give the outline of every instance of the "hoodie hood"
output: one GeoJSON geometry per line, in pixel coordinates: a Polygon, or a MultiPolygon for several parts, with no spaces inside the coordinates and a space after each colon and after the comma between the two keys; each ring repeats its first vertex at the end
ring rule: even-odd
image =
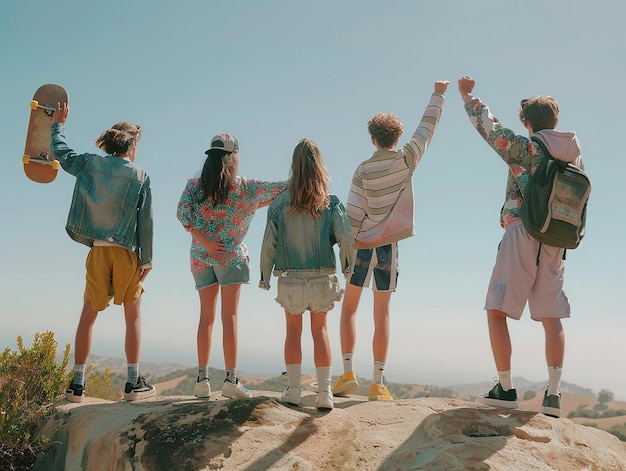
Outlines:
{"type": "Polygon", "coordinates": [[[533,134],[543,142],[552,156],[560,160],[571,163],[583,169],[580,145],[575,132],[570,131],[543,130],[533,134]]]}

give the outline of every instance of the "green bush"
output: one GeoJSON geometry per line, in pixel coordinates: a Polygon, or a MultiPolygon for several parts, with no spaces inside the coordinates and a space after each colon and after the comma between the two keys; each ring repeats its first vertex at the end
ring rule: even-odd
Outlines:
{"type": "Polygon", "coordinates": [[[52,332],[35,333],[31,349],[24,347],[22,337],[17,338],[17,352],[7,348],[0,354],[0,469],[10,471],[29,470],[37,454],[43,450],[48,441],[45,437],[39,438],[33,437],[33,432],[43,419],[53,412],[52,403],[64,389],[68,378],[66,372],[70,348],[69,343],[65,349],[62,364],[55,362],[57,354],[57,343],[52,332]]]}

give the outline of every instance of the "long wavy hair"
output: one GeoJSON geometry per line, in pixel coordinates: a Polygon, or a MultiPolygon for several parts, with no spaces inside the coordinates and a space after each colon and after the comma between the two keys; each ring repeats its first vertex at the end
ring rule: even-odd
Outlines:
{"type": "Polygon", "coordinates": [[[237,174],[239,158],[238,152],[234,152],[230,153],[226,151],[218,149],[212,149],[207,152],[207,157],[204,164],[201,175],[201,186],[203,193],[204,199],[211,199],[214,204],[224,204],[237,174]]]}
{"type": "Polygon", "coordinates": [[[329,186],[331,179],[318,146],[312,141],[305,138],[298,143],[294,150],[288,188],[291,199],[291,211],[296,212],[306,212],[315,217],[319,217],[321,211],[329,207],[330,203],[330,197],[329,186]]]}

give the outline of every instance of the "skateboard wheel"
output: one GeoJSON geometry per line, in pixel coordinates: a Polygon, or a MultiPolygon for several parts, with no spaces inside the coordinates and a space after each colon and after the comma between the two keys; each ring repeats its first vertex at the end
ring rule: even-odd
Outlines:
{"type": "Polygon", "coordinates": [[[38,107],[38,101],[36,100],[32,100],[30,104],[31,111],[32,110],[36,110],[38,107]]]}
{"type": "Polygon", "coordinates": [[[58,170],[60,165],[60,164],[58,160],[54,160],[52,163],[52,167],[54,170],[58,170]]]}
{"type": "Polygon", "coordinates": [[[24,154],[22,160],[23,164],[29,164],[30,160],[30,156],[28,154],[24,154]]]}

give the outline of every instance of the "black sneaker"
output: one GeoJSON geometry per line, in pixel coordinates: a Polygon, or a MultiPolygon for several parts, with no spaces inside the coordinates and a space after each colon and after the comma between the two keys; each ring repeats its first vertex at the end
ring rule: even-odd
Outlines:
{"type": "Polygon", "coordinates": [[[129,401],[140,400],[148,398],[152,396],[156,393],[156,388],[152,385],[147,382],[141,375],[136,384],[132,384],[127,382],[125,386],[125,392],[124,396],[125,400],[129,401]]]}
{"type": "Polygon", "coordinates": [[[544,393],[544,397],[542,403],[542,413],[545,415],[556,418],[561,418],[561,395],[548,395],[547,389],[544,393]]]}
{"type": "Polygon", "coordinates": [[[487,394],[482,394],[477,398],[477,402],[494,407],[513,409],[518,408],[517,395],[516,389],[512,389],[504,391],[500,383],[498,381],[487,394]]]}
{"type": "Polygon", "coordinates": [[[68,387],[65,392],[66,399],[72,402],[80,403],[84,397],[84,386],[79,384],[70,383],[68,387]]]}

